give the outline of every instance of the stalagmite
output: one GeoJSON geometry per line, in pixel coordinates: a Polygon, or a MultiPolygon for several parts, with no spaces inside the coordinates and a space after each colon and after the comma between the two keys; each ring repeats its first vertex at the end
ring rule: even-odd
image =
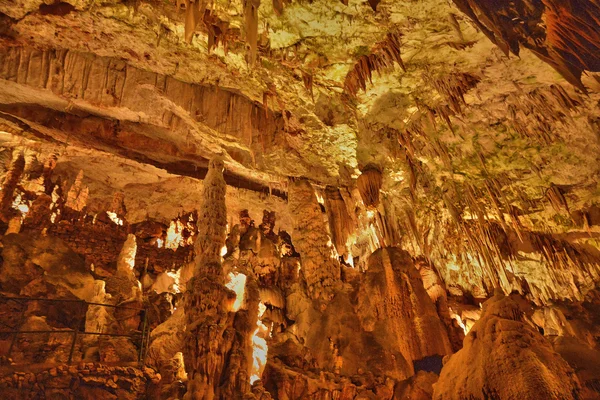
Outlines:
{"type": "Polygon", "coordinates": [[[83,180],[84,174],[83,170],[80,170],[75,180],[71,186],[67,194],[66,201],[65,205],[70,208],[76,211],[82,211],[85,207],[87,203],[89,192],[89,188],[83,184],[83,180]]]}
{"type": "Polygon", "coordinates": [[[307,180],[299,179],[289,184],[289,206],[292,212],[294,229],[292,235],[296,250],[301,254],[302,272],[307,284],[310,295],[316,299],[321,298],[326,300],[331,298],[340,278],[340,267],[338,259],[334,254],[334,249],[328,234],[323,216],[313,188],[307,180]]]}
{"type": "Polygon", "coordinates": [[[482,316],[475,324],[466,337],[463,349],[453,355],[443,368],[439,381],[434,386],[434,400],[457,399],[485,399],[489,398],[506,399],[514,398],[525,399],[569,399],[578,398],[581,386],[571,367],[557,354],[543,337],[523,320],[524,311],[521,306],[517,295],[506,297],[501,294],[497,294],[484,304],[482,316]]]}
{"type": "Polygon", "coordinates": [[[127,276],[132,274],[135,266],[135,260],[137,249],[136,236],[132,234],[128,234],[127,238],[119,255],[117,261],[117,274],[127,276]]]}
{"type": "Polygon", "coordinates": [[[223,177],[224,163],[220,158],[211,160],[208,173],[204,182],[201,207],[198,216],[198,233],[195,246],[195,262],[194,275],[187,284],[184,300],[186,327],[183,352],[188,381],[185,400],[206,400],[219,398],[219,391],[226,365],[226,355],[232,345],[232,338],[224,335],[232,322],[228,312],[229,303],[235,298],[235,294],[224,286],[224,278],[221,263],[221,249],[225,246],[227,217],[225,202],[226,185],[223,177]]]}
{"type": "Polygon", "coordinates": [[[375,334],[379,340],[394,340],[392,345],[409,364],[412,373],[412,362],[431,356],[444,356],[452,352],[447,333],[439,318],[435,307],[423,285],[421,277],[408,253],[400,249],[391,247],[378,250],[369,257],[369,266],[359,293],[357,311],[364,329],[375,334]]]}
{"type": "Polygon", "coordinates": [[[7,172],[2,183],[2,191],[0,199],[0,219],[7,224],[12,218],[11,206],[13,202],[14,193],[25,166],[25,160],[21,150],[13,150],[12,160],[7,172]]]}
{"type": "Polygon", "coordinates": [[[203,273],[204,266],[213,263],[220,263],[221,259],[221,250],[225,243],[226,237],[227,211],[225,203],[226,184],[223,177],[224,164],[221,159],[217,158],[211,161],[208,173],[203,183],[202,205],[198,213],[198,219],[197,223],[198,229],[197,238],[195,244],[195,275],[203,273]]]}

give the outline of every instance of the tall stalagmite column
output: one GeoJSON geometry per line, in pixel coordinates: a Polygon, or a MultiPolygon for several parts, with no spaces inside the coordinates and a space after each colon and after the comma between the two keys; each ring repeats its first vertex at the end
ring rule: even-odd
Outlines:
{"type": "Polygon", "coordinates": [[[340,265],[327,230],[327,227],[313,188],[307,180],[297,180],[289,185],[289,201],[290,211],[293,218],[293,237],[295,249],[301,254],[302,269],[309,291],[310,296],[315,299],[320,298],[328,300],[332,297],[336,286],[340,279],[340,265]]]}
{"type": "Polygon", "coordinates": [[[227,224],[225,198],[226,186],[223,176],[224,163],[219,159],[215,159],[210,162],[208,173],[204,181],[203,202],[199,211],[198,226],[198,234],[195,246],[195,265],[194,274],[187,285],[187,291],[184,297],[184,304],[186,315],[186,328],[183,353],[188,380],[188,388],[184,400],[207,400],[219,398],[218,391],[225,364],[225,357],[234,340],[223,334],[230,324],[227,305],[232,293],[225,287],[220,255],[221,248],[225,245],[227,224]]]}

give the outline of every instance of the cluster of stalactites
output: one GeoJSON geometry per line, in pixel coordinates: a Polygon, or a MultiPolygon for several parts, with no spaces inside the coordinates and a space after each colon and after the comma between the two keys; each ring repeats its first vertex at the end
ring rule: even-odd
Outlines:
{"type": "MultiPolygon", "coordinates": [[[[453,240],[446,240],[444,249],[453,248],[453,253],[458,254],[463,268],[459,271],[465,281],[486,292],[490,292],[494,288],[501,287],[507,294],[514,290],[529,295],[532,301],[543,304],[554,298],[566,298],[581,300],[591,283],[600,281],[600,258],[582,246],[554,237],[551,232],[529,232],[522,224],[519,209],[510,202],[497,179],[488,178],[484,183],[485,189],[478,189],[469,184],[465,184],[462,189],[461,202],[447,194],[444,199],[455,228],[453,232],[457,239],[453,245],[453,240]],[[519,259],[523,253],[537,253],[542,273],[529,271],[516,276],[515,272],[521,264],[519,259]],[[491,210],[487,210],[483,205],[481,198],[488,200],[491,210]],[[470,214],[471,218],[465,218],[465,214],[470,214]]],[[[547,191],[546,197],[556,212],[566,211],[570,215],[570,210],[564,194],[557,186],[551,186],[547,191]]]]}
{"type": "Polygon", "coordinates": [[[463,109],[467,104],[464,98],[464,96],[468,91],[476,86],[480,81],[479,77],[470,73],[458,72],[453,72],[436,78],[431,76],[429,73],[425,73],[423,77],[426,82],[430,83],[439,94],[444,98],[454,114],[461,115],[463,109]]]}
{"type": "Polygon", "coordinates": [[[401,45],[400,39],[402,35],[398,32],[389,32],[384,40],[375,45],[370,54],[361,56],[347,75],[344,82],[344,93],[351,97],[356,97],[359,90],[366,91],[368,82],[372,84],[372,78],[373,72],[380,73],[392,69],[396,62],[404,71],[406,69],[402,60],[400,51],[401,45]]]}
{"type": "MultiPolygon", "coordinates": [[[[207,48],[209,52],[214,48],[222,44],[224,49],[225,54],[227,54],[230,42],[236,40],[240,35],[239,29],[231,26],[229,22],[221,19],[209,7],[211,1],[203,0],[177,0],[178,9],[185,9],[184,36],[187,43],[191,43],[198,24],[202,23],[207,32],[208,38],[207,48]]],[[[257,60],[258,38],[258,9],[260,5],[260,0],[245,0],[243,3],[244,9],[245,31],[248,50],[248,63],[253,66],[257,60]]]]}
{"type": "Polygon", "coordinates": [[[512,2],[499,2],[492,0],[453,0],[458,8],[475,22],[481,31],[507,54],[511,52],[518,55],[521,47],[527,48],[558,71],[572,84],[584,91],[586,90],[581,81],[583,71],[600,71],[600,34],[598,28],[600,24],[600,0],[546,0],[535,2],[520,0],[512,2]]]}
{"type": "Polygon", "coordinates": [[[357,178],[357,187],[364,204],[368,208],[376,209],[379,204],[380,190],[382,186],[382,172],[377,168],[373,166],[369,166],[363,170],[361,175],[357,178]]]}

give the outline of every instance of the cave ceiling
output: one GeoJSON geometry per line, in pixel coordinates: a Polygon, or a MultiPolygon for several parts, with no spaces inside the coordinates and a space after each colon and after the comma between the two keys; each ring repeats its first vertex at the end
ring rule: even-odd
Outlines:
{"type": "Polygon", "coordinates": [[[338,1],[188,2],[184,1],[0,0],[0,126],[4,147],[21,146],[59,155],[57,171],[72,180],[81,169],[95,198],[107,201],[115,190],[125,191],[133,221],[143,219],[149,209],[160,207],[155,216],[170,218],[169,211],[195,207],[190,195],[205,175],[209,159],[220,154],[225,162],[225,179],[230,186],[271,198],[271,208],[283,210],[290,179],[307,178],[317,187],[353,188],[360,172],[373,167],[383,172],[381,194],[387,213],[405,216],[414,246],[425,252],[432,235],[443,232],[431,221],[455,223],[456,233],[468,235],[462,223],[481,215],[519,233],[523,230],[565,235],[587,232],[582,244],[596,248],[595,207],[599,194],[600,82],[598,76],[598,3],[521,0],[502,7],[488,0],[338,1]]]}

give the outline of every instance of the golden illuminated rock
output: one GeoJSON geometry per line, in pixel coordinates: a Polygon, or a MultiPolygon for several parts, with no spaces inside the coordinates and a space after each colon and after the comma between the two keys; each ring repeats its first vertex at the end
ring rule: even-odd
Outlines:
{"type": "Polygon", "coordinates": [[[0,0],[0,391],[6,399],[66,398],[97,399],[287,399],[304,400],[520,398],[595,399],[600,392],[598,357],[600,330],[598,287],[600,283],[600,162],[600,4],[598,0],[411,0],[228,1],[224,0],[0,0]]]}
{"type": "Polygon", "coordinates": [[[434,399],[460,399],[467,398],[482,399],[489,398],[490,394],[499,399],[507,399],[517,397],[524,399],[552,398],[557,399],[576,399],[581,389],[581,385],[573,370],[538,332],[523,321],[524,310],[522,309],[517,295],[506,296],[497,294],[484,304],[482,316],[465,338],[464,347],[449,359],[442,370],[439,381],[434,385],[434,399]]]}

